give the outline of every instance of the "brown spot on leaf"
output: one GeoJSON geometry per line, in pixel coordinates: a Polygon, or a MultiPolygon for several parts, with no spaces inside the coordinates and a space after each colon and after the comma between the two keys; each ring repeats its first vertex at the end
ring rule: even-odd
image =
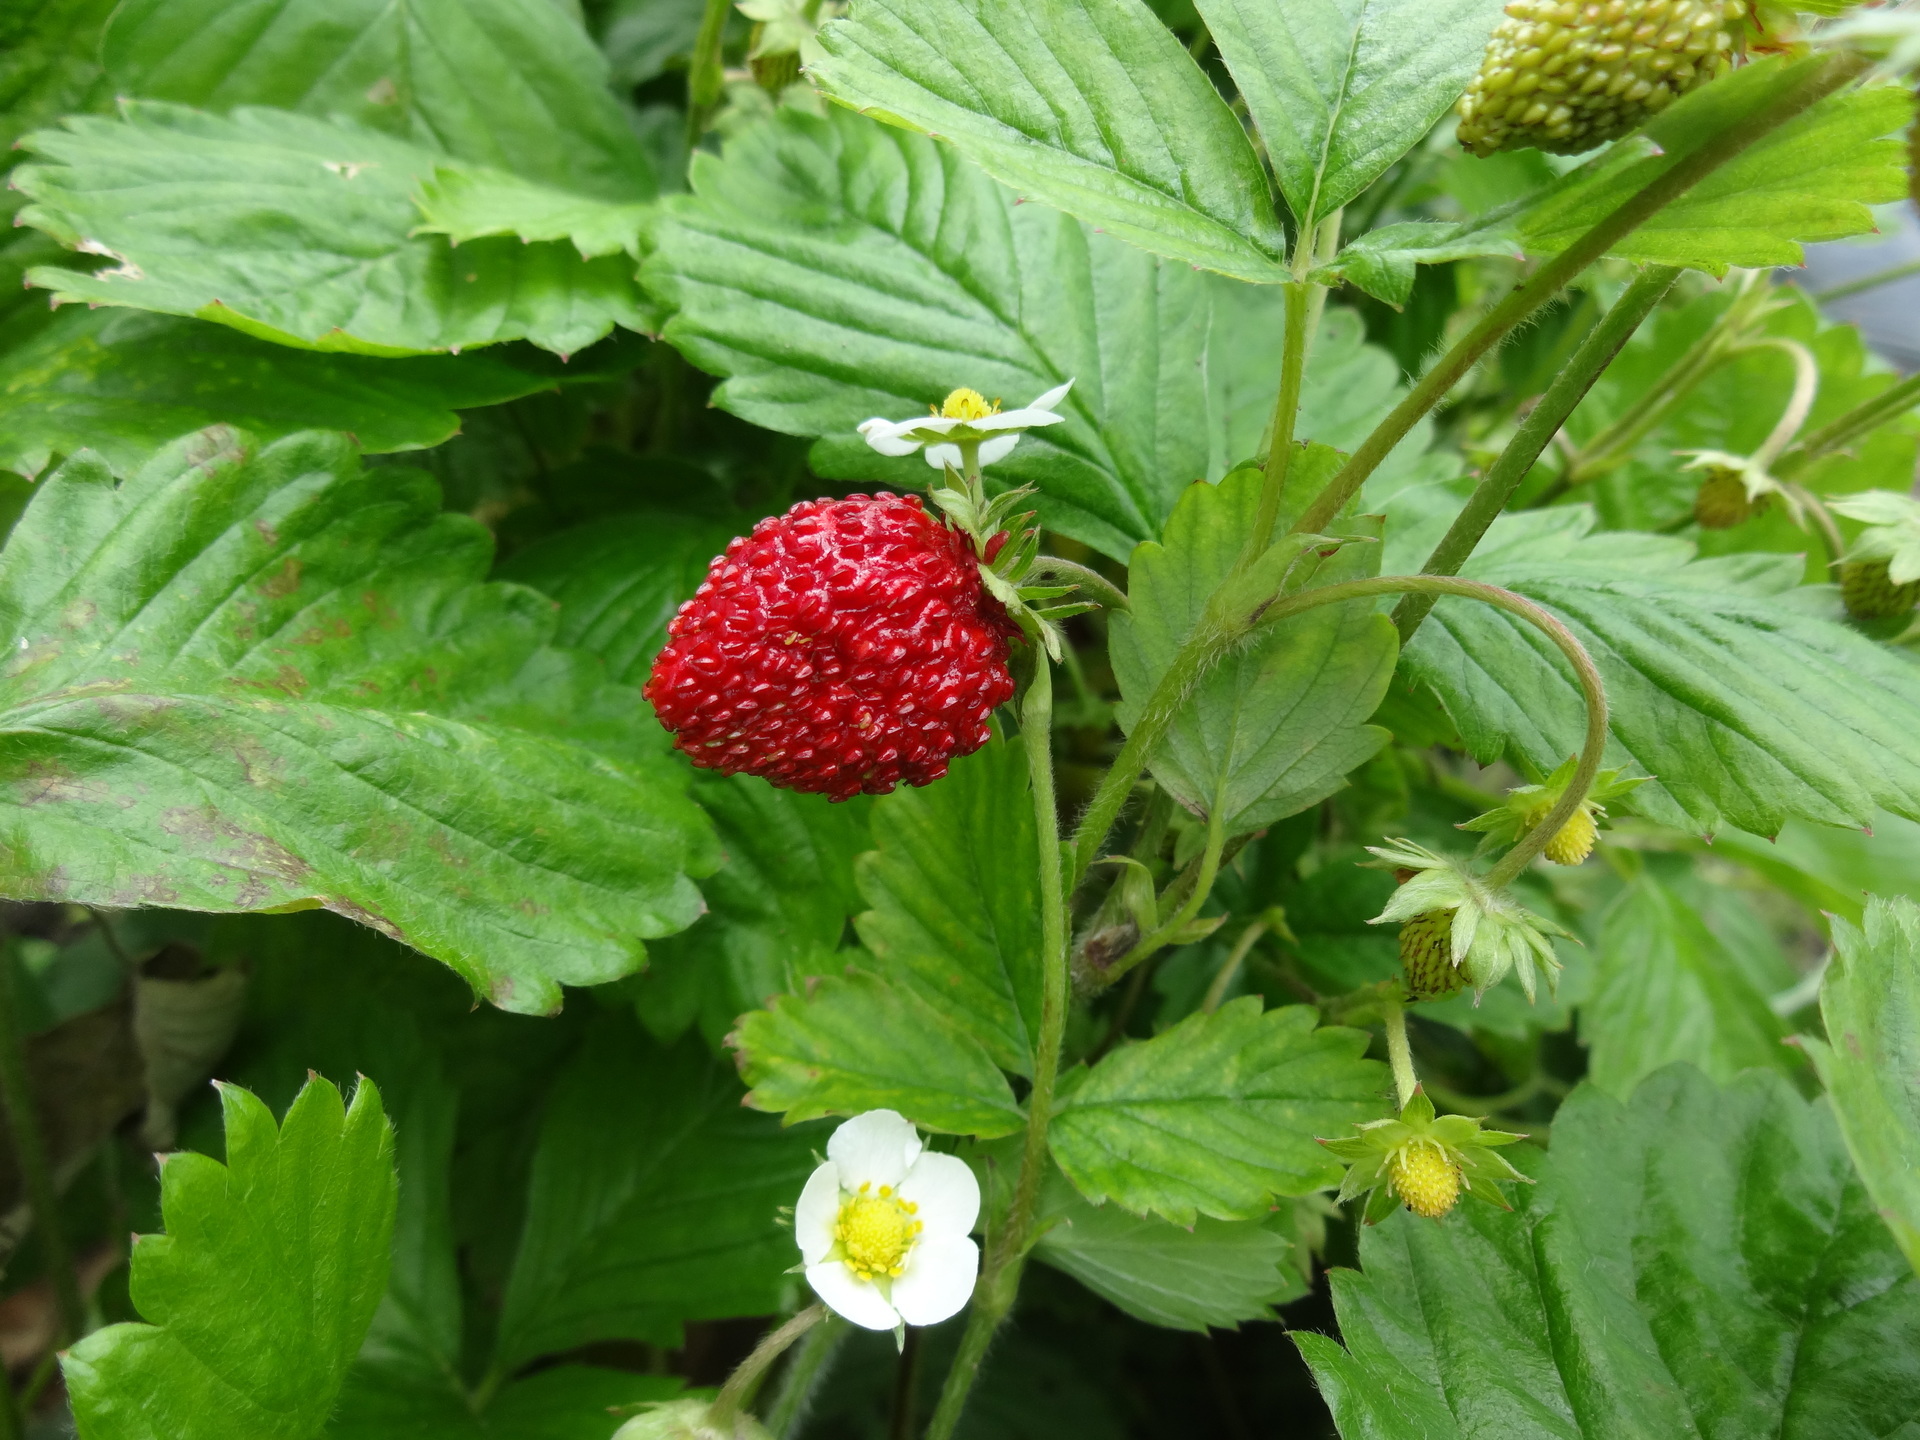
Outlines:
{"type": "Polygon", "coordinates": [[[259,583],[258,588],[261,593],[271,599],[280,599],[292,594],[299,588],[303,566],[297,557],[288,556],[278,571],[259,583]]]}
{"type": "Polygon", "coordinates": [[[375,930],[389,938],[406,944],[406,937],[403,931],[385,917],[343,897],[332,897],[322,900],[325,908],[375,930]]]}
{"type": "Polygon", "coordinates": [[[262,518],[255,518],[252,523],[254,528],[267,545],[277,547],[280,540],[278,532],[269,522],[262,518]]]}

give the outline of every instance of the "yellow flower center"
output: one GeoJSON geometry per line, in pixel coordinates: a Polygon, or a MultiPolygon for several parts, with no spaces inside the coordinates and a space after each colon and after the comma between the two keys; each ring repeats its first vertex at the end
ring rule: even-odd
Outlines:
{"type": "Polygon", "coordinates": [[[1001,408],[998,401],[990,403],[978,392],[970,388],[962,387],[954,390],[947,396],[939,412],[942,417],[967,421],[983,419],[998,412],[1001,408]]]}
{"type": "Polygon", "coordinates": [[[876,1194],[869,1194],[870,1186],[863,1184],[855,1197],[843,1203],[833,1230],[846,1266],[857,1278],[870,1281],[882,1276],[897,1277],[902,1273],[904,1259],[923,1227],[915,1217],[918,1205],[900,1200],[890,1186],[881,1186],[876,1194]]]}

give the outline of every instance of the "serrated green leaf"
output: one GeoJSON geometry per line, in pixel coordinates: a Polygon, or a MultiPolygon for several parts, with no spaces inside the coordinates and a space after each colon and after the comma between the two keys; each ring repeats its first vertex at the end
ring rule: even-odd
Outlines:
{"type": "Polygon", "coordinates": [[[1863,1182],[1885,1222],[1916,1271],[1920,1271],[1920,909],[1910,899],[1870,898],[1860,929],[1833,919],[1834,952],[1821,987],[1821,1010],[1827,1034],[1825,1041],[1801,1037],[1828,1091],[1838,1125],[1863,1182]]]}
{"type": "Polygon", "coordinates": [[[425,149],[616,203],[648,199],[657,189],[652,166],[608,85],[608,63],[563,6],[543,0],[168,0],[126,0],[113,16],[103,54],[114,92],[224,112],[239,106],[267,105],[327,119],[342,118],[388,133],[425,149]]]}
{"type": "Polygon", "coordinates": [[[350,431],[367,454],[432,447],[459,433],[458,410],[490,405],[556,387],[555,362],[524,346],[460,356],[423,356],[396,360],[295,350],[241,334],[227,326],[115,308],[70,307],[21,336],[12,325],[0,331],[0,467],[34,477],[55,457],[91,448],[118,473],[129,473],[154,450],[178,435],[218,422],[231,423],[267,440],[315,427],[350,431]]]}
{"type": "Polygon", "coordinates": [[[864,905],[854,880],[856,858],[871,847],[870,801],[861,796],[843,804],[776,788],[756,776],[699,777],[692,793],[715,823],[725,857],[719,869],[701,883],[709,912],[684,933],[654,943],[648,972],[631,989],[643,1020],[656,1036],[671,1038],[695,1023],[709,1040],[718,1041],[743,1013],[766,1003],[771,996],[799,989],[809,976],[835,972],[844,962],[836,959],[850,920],[864,905]]]}
{"type": "Polygon", "coordinates": [[[1797,1069],[1783,1042],[1785,1029],[1722,942],[1680,896],[1650,875],[1642,875],[1619,894],[1605,914],[1596,947],[1598,964],[1594,992],[1580,1012],[1581,1037],[1590,1049],[1589,1079],[1616,1096],[1630,1096],[1644,1078],[1675,1060],[1687,1060],[1716,1081],[1727,1081],[1747,1068],[1797,1069]]]}
{"type": "MultiPolygon", "coordinates": [[[[1613,258],[1699,268],[1720,275],[1730,266],[1800,265],[1804,258],[1801,242],[1840,238],[1874,229],[1869,205],[1899,198],[1905,191],[1901,144],[1890,136],[1910,120],[1912,102],[1901,90],[1885,87],[1836,94],[1767,135],[1666,206],[1612,248],[1613,258]]],[[[1521,201],[1456,225],[1417,221],[1384,227],[1354,241],[1319,278],[1348,278],[1390,303],[1405,304],[1416,266],[1482,255],[1556,254],[1664,171],[1763,106],[1815,61],[1801,61],[1799,70],[1774,57],[1754,63],[1678,101],[1638,133],[1521,201]]]]}
{"type": "MultiPolygon", "coordinates": [[[[1900,814],[1920,817],[1920,762],[1911,739],[1920,729],[1920,669],[1813,609],[1828,610],[1830,592],[1781,593],[1795,583],[1799,566],[1760,556],[1692,561],[1692,547],[1680,539],[1622,532],[1588,534],[1594,517],[1582,506],[1503,516],[1461,573],[1525,594],[1564,619],[1593,655],[1608,689],[1612,735],[1605,763],[1656,777],[1633,793],[1633,808],[1661,822],[1711,834],[1722,822],[1769,835],[1790,815],[1833,824],[1865,824],[1878,803],[1900,814]]],[[[1471,753],[1486,761],[1504,753],[1543,775],[1579,750],[1586,721],[1577,686],[1563,659],[1533,626],[1472,602],[1443,598],[1404,655],[1409,674],[1440,694],[1471,753]]]]}
{"type": "MultiPolygon", "coordinates": [[[[815,473],[918,489],[933,475],[919,457],[881,458],[855,431],[865,418],[919,413],[962,383],[1016,406],[1072,378],[1061,423],[1027,433],[1011,456],[990,468],[990,484],[1035,484],[1043,524],[1124,560],[1134,543],[1153,535],[1189,481],[1220,475],[1261,448],[1279,379],[1279,294],[1160,262],[1043,207],[1022,204],[942,145],[838,110],[821,120],[789,109],[730,140],[723,157],[696,156],[692,196],[665,205],[644,281],[675,313],[664,334],[697,365],[725,377],[714,402],[761,426],[820,439],[810,455],[815,473]]],[[[1398,398],[1398,368],[1364,342],[1357,316],[1330,311],[1316,340],[1298,424],[1299,435],[1352,446],[1398,398]]],[[[1424,428],[1389,464],[1425,447],[1424,428]]]]}
{"type": "Polygon", "coordinates": [[[166,1234],[140,1237],[133,1253],[132,1296],[148,1324],[120,1324],[95,1332],[67,1352],[62,1365],[78,1425],[89,1440],[305,1440],[320,1433],[384,1289],[395,1199],[390,1132],[375,1085],[362,1080],[348,1109],[331,1083],[316,1079],[303,1090],[279,1128],[262,1102],[234,1086],[222,1089],[228,1163],[185,1151],[168,1157],[160,1178],[166,1234]]]}
{"type": "Polygon", "coordinates": [[[149,902],[216,911],[257,910],[315,900],[443,960],[503,1008],[546,1012],[558,1003],[561,984],[617,979],[643,959],[641,937],[679,931],[700,913],[689,876],[718,862],[711,835],[636,693],[605,685],[591,662],[550,649],[551,603],[518,587],[481,585],[491,544],[477,523],[438,512],[439,492],[427,476],[394,467],[366,471],[344,437],[309,433],[262,448],[221,428],[176,443],[120,484],[98,458],[81,455],[43,482],[0,557],[0,628],[15,641],[0,686],[0,778],[11,812],[0,849],[0,888],[10,895],[122,906],[149,902]]]}
{"type": "Polygon", "coordinates": [[[1428,132],[1460,95],[1478,66],[1485,44],[1500,16],[1502,0],[1307,0],[1282,6],[1269,0],[1195,0],[1201,15],[1263,139],[1280,185],[1299,226],[1306,229],[1354,199],[1428,132]]]}
{"type": "Polygon", "coordinates": [[[818,36],[826,57],[809,66],[818,83],[841,104],[946,140],[1003,183],[1156,254],[1258,283],[1277,283],[1286,276],[1278,260],[1286,244],[1260,164],[1238,120],[1175,38],[1141,0],[960,0],[863,0],[850,18],[828,24],[818,36]]]}
{"type": "MultiPolygon", "coordinates": [[[[1155,777],[1184,805],[1201,816],[1221,812],[1229,835],[1255,830],[1316,803],[1344,785],[1346,774],[1373,756],[1389,738],[1387,730],[1366,723],[1384,696],[1399,651],[1392,623],[1369,601],[1310,611],[1221,662],[1197,685],[1150,761],[1155,777]]],[[[1110,652],[1122,699],[1116,715],[1128,730],[1187,638],[1205,618],[1211,597],[1235,566],[1260,503],[1263,472],[1244,467],[1216,485],[1190,485],[1168,522],[1165,543],[1149,542],[1136,550],[1129,570],[1130,611],[1110,619],[1110,652]]],[[[1289,485],[1311,495],[1342,458],[1323,446],[1303,450],[1294,460],[1289,485]]]]}
{"type": "Polygon", "coordinates": [[[654,209],[650,204],[610,202],[555,188],[502,171],[442,163],[423,179],[415,198],[423,218],[415,233],[444,234],[454,245],[489,236],[512,235],[526,242],[570,240],[584,258],[625,253],[638,260],[642,255],[642,234],[654,209]]]}
{"type": "Polygon", "coordinates": [[[1231,1220],[1266,1215],[1274,1196],[1297,1195],[1338,1183],[1342,1168],[1314,1138],[1342,1134],[1355,1122],[1378,1117],[1383,1109],[1384,1066],[1364,1058],[1366,1036],[1357,1030],[1316,1027],[1316,1011],[1300,1005],[1262,1013],[1260,997],[1250,995],[1187,1019],[1158,1037],[1113,1051],[1071,1088],[1048,1133],[1053,1155],[1084,1196],[1189,1226],[1198,1214],[1231,1220]]]}
{"type": "Polygon", "coordinates": [[[305,348],[396,355],[452,350],[523,338],[563,355],[581,350],[617,326],[644,330],[649,322],[630,259],[617,255],[584,261],[570,243],[493,238],[454,248],[442,237],[412,235],[419,220],[412,189],[435,168],[434,152],[355,126],[253,107],[220,117],[170,104],[127,102],[118,119],[78,117],[21,141],[38,159],[13,171],[13,183],[33,201],[20,216],[70,247],[114,257],[114,266],[89,274],[42,265],[29,278],[60,300],[126,306],[218,321],[258,337],[305,348]]]}
{"type": "Polygon", "coordinates": [[[1294,1333],[1345,1440],[1449,1440],[1470,1435],[1663,1440],[1700,1436],[1904,1437],[1920,1407],[1920,1284],[1876,1220],[1824,1108],[1806,1104],[1781,1077],[1750,1073],[1722,1091],[1682,1065],[1647,1080],[1627,1106],[1584,1086],[1556,1114],[1550,1156],[1529,1162],[1540,1183],[1515,1187],[1513,1212],[1465,1204],[1439,1224],[1402,1212],[1361,1235],[1361,1272],[1333,1271],[1334,1300],[1346,1349],[1329,1337],[1294,1333]]]}
{"type": "Polygon", "coordinates": [[[343,1393],[338,1411],[324,1433],[325,1440],[544,1440],[609,1440],[629,1415],[644,1407],[673,1399],[684,1387],[678,1376],[644,1374],[577,1364],[562,1364],[505,1384],[478,1412],[464,1395],[448,1387],[424,1388],[410,1378],[363,1368],[355,1370],[343,1393]]]}
{"type": "Polygon", "coordinates": [[[776,1212],[796,1199],[825,1137],[815,1130],[789,1130],[742,1107],[738,1080],[695,1039],[666,1048],[647,1041],[630,1017],[601,1016],[550,1095],[533,1164],[524,1229],[502,1303],[493,1366],[508,1375],[530,1360],[599,1340],[628,1339],[673,1347],[686,1321],[767,1314],[783,1307],[797,1251],[776,1212]]]}
{"type": "Polygon", "coordinates": [[[1201,1216],[1189,1228],[1127,1213],[1117,1205],[1091,1206],[1055,1171],[1042,1197],[1041,1234],[1033,1250],[1035,1258],[1069,1275],[1138,1320],[1167,1328],[1204,1332],[1211,1327],[1236,1328],[1242,1321],[1273,1319],[1272,1307],[1301,1297],[1307,1287],[1292,1265],[1293,1244],[1261,1221],[1223,1221],[1201,1216]]]}
{"type": "Polygon", "coordinates": [[[809,981],[802,994],[775,996],[767,1008],[746,1013],[729,1042],[739,1053],[740,1071],[752,1088],[746,1102],[759,1109],[785,1114],[789,1123],[834,1114],[849,1115],[876,1108],[894,1109],[924,1129],[989,1138],[1020,1130],[1026,1121],[1005,1079],[981,1045],[911,991],[870,973],[849,968],[846,973],[809,981]]]}
{"type": "Polygon", "coordinates": [[[858,934],[874,957],[877,971],[913,993],[978,1042],[1001,1068],[1030,1075],[1041,1004],[1038,854],[1024,747],[996,739],[975,755],[955,760],[947,778],[925,789],[897,791],[874,804],[872,822],[874,849],[857,864],[858,887],[871,908],[855,918],[858,934]]]}
{"type": "Polygon", "coordinates": [[[498,568],[498,577],[535,587],[561,604],[555,642],[600,657],[618,684],[643,686],[677,607],[691,597],[730,539],[749,528],[747,518],[729,513],[709,514],[650,508],[622,512],[548,536],[517,552],[498,568]]]}

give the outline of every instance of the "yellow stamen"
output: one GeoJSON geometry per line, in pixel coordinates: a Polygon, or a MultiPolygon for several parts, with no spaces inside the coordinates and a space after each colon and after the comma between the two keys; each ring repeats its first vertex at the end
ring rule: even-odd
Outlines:
{"type": "Polygon", "coordinates": [[[983,419],[1000,411],[999,401],[990,403],[978,392],[966,386],[953,390],[946,398],[940,411],[941,417],[970,421],[983,419]]]}

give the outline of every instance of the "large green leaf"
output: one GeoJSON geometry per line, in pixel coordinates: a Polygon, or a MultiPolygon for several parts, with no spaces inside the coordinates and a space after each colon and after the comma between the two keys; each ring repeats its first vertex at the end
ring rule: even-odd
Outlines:
{"type": "Polygon", "coordinates": [[[1355,198],[1424,136],[1456,100],[1475,71],[1501,10],[1501,0],[1307,0],[1280,6],[1271,0],[1196,0],[1197,5],[1264,141],[1283,193],[1299,225],[1308,228],[1355,198]]]}
{"type": "Polygon", "coordinates": [[[756,776],[700,777],[693,792],[716,825],[724,855],[720,869],[701,883],[709,912],[685,932],[653,944],[648,972],[632,990],[644,1021],[656,1035],[671,1038],[695,1023],[710,1040],[718,1041],[742,1013],[803,985],[807,977],[832,972],[850,920],[863,906],[854,879],[856,858],[871,845],[868,803],[859,797],[847,804],[779,789],[756,776]]]}
{"type": "MultiPolygon", "coordinates": [[[[1204,817],[1220,812],[1229,835],[1255,830],[1316,803],[1344,785],[1346,774],[1373,756],[1390,737],[1386,729],[1366,723],[1380,704],[1394,669],[1399,647],[1392,622],[1366,601],[1325,607],[1288,622],[1216,666],[1193,691],[1151,759],[1154,775],[1180,803],[1204,817]]],[[[1165,543],[1148,542],[1136,550],[1129,570],[1131,610],[1110,619],[1112,664],[1121,690],[1120,724],[1129,729],[1184,642],[1205,617],[1210,599],[1234,567],[1259,506],[1265,476],[1257,469],[1232,471],[1219,485],[1190,485],[1167,524],[1165,543]]],[[[1317,445],[1297,455],[1289,484],[1310,494],[1339,465],[1339,453],[1317,445]]],[[[1338,579],[1342,556],[1321,578],[1338,579]]]]}
{"type": "Polygon", "coordinates": [[[810,69],[831,96],[844,104],[948,141],[1000,181],[1149,251],[1254,282],[1279,282],[1284,239],[1261,167],[1240,123],[1196,64],[1142,0],[861,0],[850,18],[825,26],[819,39],[827,54],[810,69]]]}
{"type": "Polygon", "coordinates": [[[1625,1106],[1592,1086],[1577,1090],[1556,1115],[1550,1157],[1532,1162],[1538,1186],[1515,1186],[1511,1213],[1468,1201],[1439,1224],[1402,1212],[1361,1235],[1361,1272],[1333,1271],[1333,1293],[1345,1347],[1326,1336],[1295,1332],[1345,1440],[1449,1440],[1469,1436],[1647,1439],[1770,1436],[1791,1440],[1909,1436],[1920,1407],[1920,1285],[1874,1215],[1824,1107],[1806,1104],[1781,1077],[1750,1073],[1723,1090],[1681,1065],[1650,1078],[1625,1106]]]}
{"type": "Polygon", "coordinates": [[[1723,943],[1680,896],[1650,875],[1642,875],[1618,895],[1604,917],[1597,946],[1598,964],[1594,992],[1580,1013],[1581,1036],[1590,1048],[1589,1079],[1617,1096],[1629,1096],[1646,1076],[1676,1060],[1687,1060],[1715,1080],[1726,1081],[1748,1067],[1794,1069],[1783,1026],[1723,943]]]}
{"type": "Polygon", "coordinates": [[[1005,1078],[979,1042],[911,991],[868,972],[849,968],[846,973],[811,980],[800,993],[773,997],[767,1008],[746,1013],[729,1042],[739,1053],[740,1070],[752,1088],[746,1102],[759,1109],[784,1114],[790,1122],[834,1114],[850,1115],[877,1108],[895,1109],[925,1129],[992,1138],[1022,1129],[1026,1121],[1005,1078]]]}
{"type": "Polygon", "coordinates": [[[168,1156],[160,1176],[166,1234],[139,1238],[133,1254],[132,1299],[152,1324],[118,1324],[96,1332],[69,1350],[62,1363],[79,1430],[91,1440],[306,1440],[320,1433],[384,1289],[395,1200],[391,1134],[374,1084],[362,1080],[348,1109],[331,1082],[316,1079],[301,1094],[278,1129],[268,1108],[245,1090],[223,1088],[227,1164],[187,1151],[168,1156]]]}
{"type": "Polygon", "coordinates": [[[124,0],[109,27],[103,55],[115,93],[221,110],[265,104],[326,119],[347,118],[429,150],[606,200],[644,200],[656,189],[651,165],[608,86],[608,64],[564,6],[547,0],[185,0],[124,0]]]}
{"type": "Polygon", "coordinates": [[[478,1410],[461,1392],[418,1385],[409,1377],[356,1369],[343,1392],[339,1409],[324,1432],[325,1440],[516,1440],[609,1440],[633,1413],[676,1397],[683,1387],[678,1377],[563,1363],[504,1385],[478,1410]]]}
{"type": "Polygon", "coordinates": [[[948,778],[923,790],[900,790],[876,803],[873,814],[874,850],[858,864],[858,886],[871,908],[856,919],[860,938],[873,953],[879,973],[914,992],[966,1034],[976,1037],[1001,1068],[1030,1075],[1042,992],[1037,846],[1024,746],[996,740],[975,755],[955,761],[948,778]]]}
{"type": "Polygon", "coordinates": [[[356,125],[253,107],[221,117],[162,103],[128,102],[117,119],[78,117],[22,141],[39,159],[13,171],[13,183],[33,201],[20,216],[70,247],[115,258],[115,266],[89,274],[42,265],[29,276],[58,299],[127,306],[220,321],[255,336],[307,348],[395,355],[452,350],[523,338],[562,354],[578,351],[620,325],[639,330],[648,323],[630,258],[619,254],[585,261],[570,241],[523,244],[511,236],[473,241],[455,249],[443,236],[413,234],[420,219],[411,191],[436,165],[433,152],[356,125]]]}
{"type": "Polygon", "coordinates": [[[792,1130],[742,1107],[739,1082],[695,1040],[664,1048],[647,1042],[630,1017],[602,1016],[549,1097],[534,1161],[524,1229],[502,1304],[492,1369],[508,1375],[539,1355],[569,1351],[597,1340],[630,1339],[674,1347],[686,1321],[766,1314],[780,1309],[794,1282],[785,1274],[797,1257],[790,1231],[777,1223],[779,1207],[794,1203],[823,1138],[815,1130],[792,1130]]]}
{"type": "MultiPolygon", "coordinates": [[[[1897,199],[1906,192],[1901,145],[1893,135],[1911,120],[1911,99],[1895,87],[1836,94],[1766,136],[1658,212],[1610,250],[1615,258],[1699,268],[1722,274],[1728,266],[1800,265],[1804,258],[1801,243],[1864,233],[1875,228],[1869,205],[1897,199]]],[[[1408,299],[1415,265],[1483,255],[1551,254],[1560,251],[1659,175],[1766,104],[1783,86],[1783,61],[1756,62],[1684,98],[1629,139],[1521,201],[1458,224],[1411,222],[1388,226],[1359,238],[1321,278],[1343,277],[1396,304],[1408,299]]]]}
{"type": "Polygon", "coordinates": [[[1055,1172],[1043,1194],[1035,1258],[1070,1275],[1135,1318],[1163,1327],[1203,1332],[1210,1327],[1234,1327],[1243,1321],[1274,1318],[1272,1307],[1300,1297],[1307,1288],[1293,1264],[1293,1243],[1261,1221],[1220,1221],[1201,1215],[1188,1228],[1128,1213],[1116,1205],[1093,1207],[1055,1172]]]}
{"type": "Polygon", "coordinates": [[[595,984],[637,968],[643,938],[682,930],[701,909],[690,879],[717,863],[711,832],[636,693],[606,685],[591,662],[547,648],[552,605],[520,587],[481,584],[491,544],[474,521],[439,513],[437,488],[424,475],[390,466],[366,471],[344,437],[309,433],[262,448],[221,428],[178,441],[122,483],[96,457],[80,455],[42,483],[0,557],[0,627],[15,643],[0,684],[0,774],[9,816],[0,844],[0,889],[14,897],[236,911],[318,902],[443,959],[499,1005],[538,1012],[557,1005],[561,983],[595,984]]]}
{"type": "Polygon", "coordinates": [[[1821,1007],[1827,1033],[1826,1042],[1802,1037],[1827,1087],[1839,1126],[1866,1188],[1910,1262],[1920,1272],[1920,908],[1907,899],[1892,900],[1870,899],[1860,929],[1835,918],[1833,922],[1835,953],[1822,984],[1821,1007]]]}
{"type": "Polygon", "coordinates": [[[376,453],[432,447],[454,436],[461,427],[457,410],[494,404],[557,386],[557,364],[505,349],[462,356],[423,356],[397,360],[296,350],[241,334],[228,326],[114,308],[90,311],[76,305],[21,336],[13,325],[0,330],[0,467],[34,477],[55,457],[91,448],[119,473],[129,473],[151,452],[175,436],[215,423],[233,423],[266,440],[314,427],[350,431],[364,451],[376,453]]]}
{"type": "Polygon", "coordinates": [[[1156,1038],[1117,1049],[1069,1086],[1050,1130],[1051,1148],[1062,1169],[1085,1197],[1191,1226],[1197,1213],[1227,1220],[1266,1215],[1275,1195],[1297,1195],[1337,1183],[1340,1169],[1314,1137],[1343,1134],[1352,1123],[1378,1116],[1386,1070],[1364,1056],[1366,1036],[1348,1028],[1316,1028],[1316,1011],[1303,1005],[1262,1012],[1260,997],[1248,996],[1189,1018],[1156,1038]]]}
{"type": "MultiPolygon", "coordinates": [[[[1771,835],[1789,815],[1834,824],[1866,824],[1878,803],[1907,816],[1920,816],[1920,760],[1912,741],[1920,729],[1920,667],[1816,611],[1837,611],[1827,591],[1792,591],[1801,566],[1787,557],[1743,556],[1691,561],[1692,547],[1680,539],[1628,533],[1589,534],[1592,512],[1573,507],[1511,515],[1498,521],[1462,573],[1523,593],[1563,618],[1593,654],[1608,688],[1612,729],[1607,762],[1657,777],[1634,791],[1630,806],[1662,822],[1710,833],[1722,823],[1771,835]]],[[[1405,654],[1410,673],[1439,692],[1470,751],[1485,762],[1504,754],[1543,774],[1580,749],[1584,707],[1571,671],[1543,635],[1523,621],[1466,600],[1441,600],[1405,654]]]]}
{"type": "MultiPolygon", "coordinates": [[[[855,433],[864,418],[916,414],[961,383],[1018,405],[1072,378],[1061,423],[1029,434],[990,478],[1036,485],[1043,523],[1124,560],[1135,543],[1152,536],[1191,480],[1217,477],[1261,448],[1279,379],[1280,295],[1153,259],[1041,206],[1023,205],[944,146],[839,110],[820,120],[789,109],[730,140],[723,158],[700,155],[693,166],[694,195],[667,204],[644,280],[675,312],[664,334],[699,366],[725,377],[714,401],[764,428],[820,438],[811,459],[819,474],[917,487],[931,475],[920,459],[884,460],[855,433]]],[[[1398,372],[1382,353],[1366,347],[1354,316],[1335,310],[1316,341],[1297,433],[1350,447],[1397,398],[1398,372]]],[[[1415,454],[1426,442],[1416,437],[1395,456],[1415,454]]]]}

